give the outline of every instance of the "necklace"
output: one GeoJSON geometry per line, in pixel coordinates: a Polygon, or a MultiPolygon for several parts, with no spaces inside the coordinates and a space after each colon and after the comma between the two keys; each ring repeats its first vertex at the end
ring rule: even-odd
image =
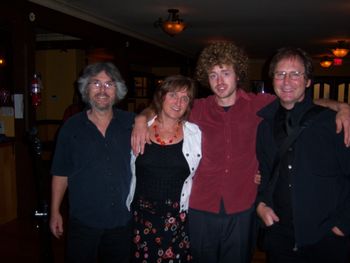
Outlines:
{"type": "Polygon", "coordinates": [[[173,143],[174,140],[178,138],[178,134],[180,125],[178,122],[174,135],[171,138],[167,139],[165,139],[161,138],[161,137],[158,130],[158,126],[155,124],[153,125],[154,133],[155,133],[154,135],[156,140],[160,145],[165,146],[165,145],[173,143]],[[167,142],[165,141],[167,140],[167,142]]]}

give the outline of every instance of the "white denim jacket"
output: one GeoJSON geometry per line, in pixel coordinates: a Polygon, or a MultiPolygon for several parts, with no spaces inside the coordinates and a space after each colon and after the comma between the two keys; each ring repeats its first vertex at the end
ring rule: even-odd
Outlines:
{"type": "MultiPolygon", "coordinates": [[[[192,184],[192,180],[196,170],[198,166],[202,156],[201,145],[201,132],[198,126],[195,124],[185,121],[183,127],[183,131],[184,137],[182,151],[185,158],[189,166],[190,171],[189,175],[184,182],[181,193],[180,204],[180,212],[186,211],[188,210],[190,193],[191,193],[192,184]]],[[[127,207],[130,212],[130,207],[133,200],[134,195],[136,186],[136,181],[135,166],[136,156],[131,151],[131,166],[132,176],[129,194],[127,198],[126,203],[127,207]]],[[[150,127],[154,121],[156,117],[147,123],[150,127]]]]}

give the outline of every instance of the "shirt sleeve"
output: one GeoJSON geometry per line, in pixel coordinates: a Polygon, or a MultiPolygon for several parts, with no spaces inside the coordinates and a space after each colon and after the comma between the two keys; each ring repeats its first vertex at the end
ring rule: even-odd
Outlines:
{"type": "Polygon", "coordinates": [[[196,99],[195,98],[194,103],[189,116],[189,121],[194,123],[198,123],[197,122],[200,118],[201,113],[203,109],[205,100],[206,99],[202,98],[200,99],[196,99]]]}
{"type": "MultiPolygon", "coordinates": [[[[336,226],[340,228],[343,233],[348,236],[350,235],[350,161],[349,163],[350,157],[350,148],[347,148],[344,144],[343,138],[344,134],[342,133],[334,135],[336,144],[335,149],[336,147],[336,157],[340,166],[342,177],[340,181],[342,180],[342,183],[340,183],[342,186],[339,191],[339,193],[342,197],[343,202],[339,205],[337,211],[336,215],[337,219],[336,222],[336,226]]],[[[331,132],[335,129],[333,126],[331,132]]]]}
{"type": "Polygon", "coordinates": [[[66,176],[68,175],[68,171],[72,168],[71,162],[69,158],[70,155],[68,147],[69,144],[64,127],[65,126],[63,126],[60,131],[57,140],[51,168],[51,174],[57,176],[66,176]]]}
{"type": "Polygon", "coordinates": [[[271,165],[272,165],[271,161],[265,149],[266,145],[266,138],[269,138],[269,136],[266,137],[265,132],[266,134],[267,128],[265,123],[260,123],[257,133],[256,149],[256,153],[259,164],[259,169],[261,176],[261,182],[258,188],[258,192],[256,200],[256,206],[261,202],[265,202],[268,206],[272,207],[272,200],[270,199],[269,186],[269,182],[271,178],[272,169],[271,165]]]}

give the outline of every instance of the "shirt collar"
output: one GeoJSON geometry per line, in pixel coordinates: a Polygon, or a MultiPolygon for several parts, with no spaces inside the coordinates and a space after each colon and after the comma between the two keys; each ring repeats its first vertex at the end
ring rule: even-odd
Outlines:
{"type": "MultiPolygon", "coordinates": [[[[252,99],[248,94],[248,93],[241,89],[237,89],[236,94],[236,100],[235,102],[231,107],[235,105],[236,105],[239,100],[251,101],[252,99]]],[[[216,96],[214,95],[212,95],[208,97],[213,108],[216,108],[222,111],[224,111],[222,106],[218,105],[218,104],[216,100],[216,96]]]]}

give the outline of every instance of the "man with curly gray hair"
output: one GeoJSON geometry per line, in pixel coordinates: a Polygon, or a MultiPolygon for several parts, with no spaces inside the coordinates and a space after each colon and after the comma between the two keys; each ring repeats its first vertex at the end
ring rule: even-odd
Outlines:
{"type": "Polygon", "coordinates": [[[62,200],[67,189],[69,194],[69,229],[67,239],[67,262],[95,262],[98,255],[100,262],[129,262],[131,238],[131,215],[126,206],[126,201],[131,181],[130,158],[130,140],[131,130],[134,119],[134,114],[117,109],[114,105],[125,97],[127,89],[117,68],[112,63],[102,62],[87,66],[78,81],[79,90],[85,103],[89,105],[88,109],[73,116],[66,121],[60,130],[58,137],[51,170],[52,174],[52,194],[50,224],[51,231],[56,238],[60,238],[64,234],[63,222],[60,210],[62,200]]]}

